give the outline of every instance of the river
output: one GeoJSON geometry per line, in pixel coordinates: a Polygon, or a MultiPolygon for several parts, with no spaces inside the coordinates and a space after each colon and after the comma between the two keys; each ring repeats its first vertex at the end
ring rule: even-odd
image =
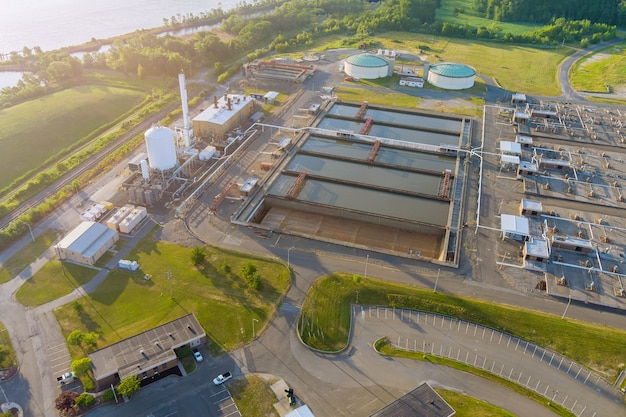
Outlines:
{"type": "Polygon", "coordinates": [[[136,30],[163,26],[165,20],[173,16],[190,14],[198,15],[221,7],[225,11],[235,8],[238,2],[234,0],[72,0],[2,0],[0,19],[0,54],[6,54],[15,51],[21,51],[24,46],[31,48],[37,46],[44,50],[54,50],[62,47],[82,44],[94,38],[104,39],[132,32],[136,30]]]}

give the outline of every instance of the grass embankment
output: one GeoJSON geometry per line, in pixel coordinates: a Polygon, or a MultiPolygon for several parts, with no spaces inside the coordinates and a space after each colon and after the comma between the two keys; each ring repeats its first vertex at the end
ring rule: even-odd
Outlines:
{"type": "Polygon", "coordinates": [[[244,378],[235,380],[229,385],[228,389],[242,416],[251,417],[277,417],[278,414],[273,406],[278,400],[267,382],[255,375],[248,375],[244,378]]]}
{"type": "Polygon", "coordinates": [[[604,48],[576,62],[572,68],[570,75],[571,85],[575,90],[598,93],[608,93],[620,90],[626,93],[626,41],[621,43],[604,48]]]}
{"type": "MultiPolygon", "coordinates": [[[[99,333],[98,347],[102,347],[193,312],[205,330],[211,342],[208,348],[210,353],[214,354],[237,347],[252,340],[252,319],[259,320],[255,327],[257,335],[267,321],[271,319],[290,284],[289,274],[285,266],[278,262],[211,247],[205,248],[207,255],[205,264],[199,269],[191,265],[191,248],[158,241],[148,236],[127,258],[137,260],[141,266],[139,271],[134,273],[118,270],[112,271],[101,286],[94,293],[54,311],[65,336],[77,329],[86,332],[95,332],[99,333]],[[254,265],[260,275],[260,283],[257,290],[249,288],[241,272],[243,265],[249,262],[254,265]],[[151,275],[151,279],[144,280],[145,273],[151,275]],[[166,279],[171,270],[171,280],[166,279]]],[[[70,346],[72,357],[83,356],[84,352],[70,346]]]]}
{"type": "Polygon", "coordinates": [[[49,229],[44,232],[35,238],[35,242],[31,241],[27,244],[18,252],[9,259],[0,269],[0,284],[8,281],[12,279],[40,256],[44,252],[49,248],[58,236],[58,232],[49,229]]]}
{"type": "Polygon", "coordinates": [[[95,269],[67,262],[63,262],[56,260],[52,260],[48,262],[28,280],[23,283],[16,293],[16,299],[25,306],[38,306],[49,302],[68,294],[78,287],[90,281],[99,272],[95,269]]]}
{"type": "Polygon", "coordinates": [[[17,359],[15,353],[10,337],[6,328],[4,324],[0,321],[0,369],[5,369],[11,367],[17,363],[17,359]]]}
{"type": "Polygon", "coordinates": [[[454,417],[515,417],[515,415],[510,413],[507,411],[479,399],[448,390],[440,389],[435,390],[455,411],[454,417]]]}
{"type": "Polygon", "coordinates": [[[338,351],[347,345],[350,322],[350,304],[355,302],[357,290],[359,304],[392,306],[432,312],[478,323],[513,334],[560,353],[588,367],[604,374],[607,379],[614,380],[626,362],[626,332],[605,326],[581,322],[570,319],[564,320],[557,316],[440,293],[434,293],[430,290],[410,287],[369,278],[360,282],[345,274],[333,274],[317,280],[308,293],[302,308],[299,327],[302,338],[306,343],[315,348],[328,351],[338,351]]]}
{"type": "Polygon", "coordinates": [[[4,150],[0,156],[0,190],[3,190],[17,179],[31,173],[63,155],[67,155],[69,150],[88,140],[98,128],[111,122],[141,102],[146,94],[133,89],[113,87],[104,85],[85,85],[60,91],[50,95],[5,109],[0,110],[0,140],[4,150]]]}

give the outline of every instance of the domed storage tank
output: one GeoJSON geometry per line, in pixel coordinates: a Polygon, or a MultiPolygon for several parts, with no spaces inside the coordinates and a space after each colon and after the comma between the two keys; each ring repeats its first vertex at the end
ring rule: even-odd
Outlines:
{"type": "Polygon", "coordinates": [[[393,69],[388,60],[381,56],[367,53],[363,53],[361,54],[353,55],[345,59],[344,71],[347,75],[355,78],[370,79],[384,78],[390,75],[390,68],[393,69]]]}
{"type": "Polygon", "coordinates": [[[434,86],[445,89],[452,90],[456,90],[467,89],[473,87],[475,81],[476,71],[467,65],[456,63],[445,62],[431,65],[428,72],[427,81],[434,86]]]}
{"type": "Polygon", "coordinates": [[[151,168],[163,171],[171,169],[177,165],[177,161],[175,143],[175,135],[174,131],[166,127],[160,126],[154,126],[145,132],[145,140],[148,156],[149,164],[151,168]]]}

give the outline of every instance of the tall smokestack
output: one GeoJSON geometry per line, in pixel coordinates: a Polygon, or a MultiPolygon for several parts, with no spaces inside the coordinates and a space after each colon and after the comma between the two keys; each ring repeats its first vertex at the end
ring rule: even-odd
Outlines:
{"type": "Polygon", "coordinates": [[[214,102],[214,108],[216,108],[217,110],[218,106],[218,101],[217,96],[214,96],[213,100],[214,102]]]}
{"type": "Polygon", "coordinates": [[[189,115],[188,102],[186,88],[185,76],[182,70],[179,76],[179,83],[183,115],[183,127],[184,143],[186,148],[189,148],[191,145],[190,132],[191,126],[190,128],[189,115]]]}

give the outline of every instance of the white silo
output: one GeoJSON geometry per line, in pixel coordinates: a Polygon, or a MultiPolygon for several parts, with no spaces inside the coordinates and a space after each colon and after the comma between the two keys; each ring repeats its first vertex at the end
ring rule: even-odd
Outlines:
{"type": "Polygon", "coordinates": [[[140,163],[141,170],[143,179],[145,180],[149,180],[149,174],[148,165],[145,159],[143,159],[140,163]]]}
{"type": "Polygon", "coordinates": [[[174,131],[166,127],[160,126],[152,126],[145,134],[145,139],[148,156],[149,164],[151,168],[163,171],[171,169],[177,165],[177,161],[175,143],[175,135],[174,131]]]}

